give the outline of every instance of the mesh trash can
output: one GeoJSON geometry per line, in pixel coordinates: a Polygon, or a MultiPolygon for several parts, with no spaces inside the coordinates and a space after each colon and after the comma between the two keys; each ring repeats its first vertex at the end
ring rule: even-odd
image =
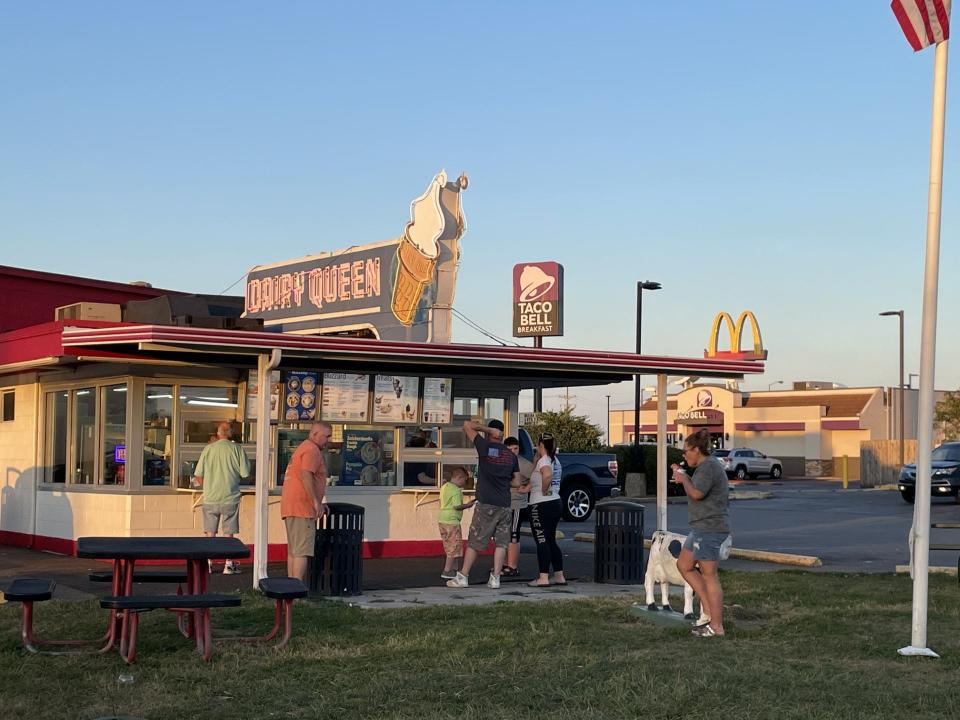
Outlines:
{"type": "Polygon", "coordinates": [[[643,584],[644,507],[638,503],[618,500],[598,503],[595,509],[594,580],[598,583],[621,584],[643,584]]]}
{"type": "Polygon", "coordinates": [[[361,594],[362,582],[362,546],[364,534],[364,507],[343,503],[328,503],[328,514],[320,519],[315,542],[315,553],[310,570],[310,590],[329,596],[348,596],[361,594]]]}

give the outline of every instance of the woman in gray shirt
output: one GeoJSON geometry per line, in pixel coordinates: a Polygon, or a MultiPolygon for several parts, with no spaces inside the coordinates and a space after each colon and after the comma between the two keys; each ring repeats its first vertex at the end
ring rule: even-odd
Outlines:
{"type": "Polygon", "coordinates": [[[693,634],[702,637],[723,636],[723,594],[718,575],[718,568],[723,544],[728,541],[730,534],[728,506],[729,496],[727,475],[720,461],[710,454],[710,433],[705,429],[701,429],[686,438],[684,450],[685,462],[694,469],[692,478],[677,464],[673,464],[673,481],[682,484],[687,495],[690,532],[685,541],[677,561],[677,566],[681,574],[700,599],[703,609],[710,618],[709,623],[693,628],[693,634]]]}

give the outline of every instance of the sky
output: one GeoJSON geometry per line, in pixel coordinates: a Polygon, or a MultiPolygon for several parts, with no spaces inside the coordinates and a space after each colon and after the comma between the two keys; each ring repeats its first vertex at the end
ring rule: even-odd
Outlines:
{"type": "MultiPolygon", "coordinates": [[[[409,205],[440,169],[471,177],[462,201],[467,220],[454,307],[496,335],[511,338],[511,269],[518,262],[556,260],[565,266],[565,336],[545,339],[547,346],[632,351],[634,344],[636,280],[659,281],[664,289],[644,294],[642,344],[645,353],[700,357],[716,312],[755,311],[769,354],[766,374],[745,380],[744,389],[765,389],[775,381],[827,380],[854,386],[897,384],[898,324],[878,311],[905,309],[907,372],[918,372],[934,50],[912,53],[885,0],[691,3],[546,3],[89,2],[3,3],[0,11],[0,264],[196,292],[242,294],[245,273],[253,266],[398,237],[408,217],[409,205]]],[[[952,325],[960,294],[957,283],[960,179],[952,88],[948,87],[936,388],[960,387],[960,340],[952,325]]],[[[632,407],[632,385],[570,390],[577,409],[603,426],[608,393],[613,408],[632,407]]],[[[490,342],[457,320],[455,342],[490,342]]],[[[547,391],[546,409],[564,405],[563,392],[547,391]]]]}

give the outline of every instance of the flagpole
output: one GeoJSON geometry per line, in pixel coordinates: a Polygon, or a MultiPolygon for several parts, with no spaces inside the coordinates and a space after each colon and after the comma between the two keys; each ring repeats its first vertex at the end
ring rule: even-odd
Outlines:
{"type": "Polygon", "coordinates": [[[948,40],[935,44],[934,86],[932,116],[925,269],[923,295],[919,400],[917,440],[918,444],[913,533],[913,589],[911,645],[897,650],[900,655],[940,657],[927,647],[927,628],[932,438],[934,406],[933,400],[934,384],[942,187],[948,40]]]}

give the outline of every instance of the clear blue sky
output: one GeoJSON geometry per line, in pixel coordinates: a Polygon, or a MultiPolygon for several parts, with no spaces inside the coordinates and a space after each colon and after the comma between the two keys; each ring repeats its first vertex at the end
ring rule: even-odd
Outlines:
{"type": "MultiPolygon", "coordinates": [[[[897,322],[876,312],[903,307],[907,314],[907,371],[918,370],[933,52],[912,53],[885,2],[730,2],[721,3],[334,3],[170,2],[5,3],[0,10],[0,235],[3,264],[202,292],[243,291],[238,281],[251,266],[398,236],[411,202],[440,168],[472,177],[463,201],[468,220],[456,307],[500,336],[510,337],[510,269],[515,262],[555,258],[566,266],[566,337],[547,344],[631,350],[636,279],[660,280],[665,289],[645,296],[644,349],[652,353],[700,355],[716,311],[755,310],[770,351],[767,375],[745,383],[755,389],[775,380],[828,379],[854,386],[897,382],[897,322]]],[[[956,331],[960,167],[954,92],[948,100],[937,388],[960,386],[956,331]]],[[[575,390],[578,406],[602,423],[603,393],[612,392],[614,407],[631,404],[627,385],[608,390],[575,390]]],[[[486,341],[459,322],[457,341],[486,341]]]]}

